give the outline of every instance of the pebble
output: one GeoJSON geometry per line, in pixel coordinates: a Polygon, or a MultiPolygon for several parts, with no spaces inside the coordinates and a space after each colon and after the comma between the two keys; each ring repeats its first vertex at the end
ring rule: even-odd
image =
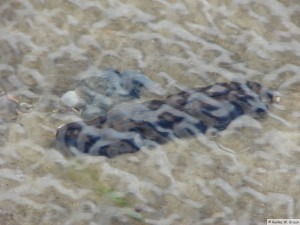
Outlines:
{"type": "Polygon", "coordinates": [[[82,103],[82,99],[80,97],[76,92],[77,91],[69,91],[64,94],[63,95],[61,98],[61,102],[65,105],[69,107],[75,107],[73,108],[80,106],[80,103],[82,103]]]}

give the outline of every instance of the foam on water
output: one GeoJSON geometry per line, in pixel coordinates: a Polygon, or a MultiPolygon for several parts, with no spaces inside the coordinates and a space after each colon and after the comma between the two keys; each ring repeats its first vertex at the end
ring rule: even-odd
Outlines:
{"type": "MultiPolygon", "coordinates": [[[[37,0],[5,0],[0,3],[0,195],[0,224],[114,224],[178,225],[183,224],[265,224],[267,218],[300,218],[300,168],[299,163],[300,141],[300,88],[300,5],[298,0],[283,1],[235,0],[224,1],[214,0],[188,1],[108,0],[37,0]],[[125,155],[112,159],[88,156],[66,157],[54,146],[55,132],[60,125],[79,120],[80,112],[61,104],[63,93],[76,90],[81,79],[108,68],[115,68],[121,71],[135,70],[147,75],[150,79],[161,85],[161,89],[150,85],[154,95],[165,95],[189,87],[202,86],[239,78],[257,81],[280,92],[281,101],[271,108],[271,116],[259,121],[244,116],[231,124],[228,129],[216,136],[210,135],[184,140],[176,140],[152,150],[146,149],[132,155],[125,155]]],[[[142,101],[153,97],[142,95],[142,101]]]]}

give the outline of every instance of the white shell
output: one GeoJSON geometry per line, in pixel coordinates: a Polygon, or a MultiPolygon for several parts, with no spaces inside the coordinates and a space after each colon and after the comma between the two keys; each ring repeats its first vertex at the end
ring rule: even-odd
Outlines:
{"type": "Polygon", "coordinates": [[[61,98],[61,102],[65,105],[69,107],[75,107],[77,106],[82,102],[78,94],[74,91],[69,91],[65,93],[61,98]]]}

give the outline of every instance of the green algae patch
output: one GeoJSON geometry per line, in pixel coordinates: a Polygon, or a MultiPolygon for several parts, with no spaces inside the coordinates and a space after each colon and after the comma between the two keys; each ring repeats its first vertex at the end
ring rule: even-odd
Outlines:
{"type": "Polygon", "coordinates": [[[129,205],[128,201],[126,199],[123,193],[114,191],[113,190],[110,194],[109,192],[109,195],[111,199],[114,204],[120,207],[128,207],[129,205]]]}

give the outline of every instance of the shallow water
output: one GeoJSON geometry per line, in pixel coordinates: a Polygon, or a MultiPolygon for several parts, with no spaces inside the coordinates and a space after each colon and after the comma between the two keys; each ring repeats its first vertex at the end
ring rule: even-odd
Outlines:
{"type": "Polygon", "coordinates": [[[0,224],[10,225],[25,224],[77,224],[147,224],[151,225],[186,224],[266,224],[266,218],[300,218],[300,74],[300,2],[296,0],[248,0],[209,1],[203,0],[168,1],[110,0],[93,1],[89,0],[1,0],[0,5],[0,154],[0,224]],[[65,157],[55,146],[54,142],[56,129],[61,125],[78,119],[78,113],[63,106],[60,100],[62,95],[76,87],[76,81],[84,74],[106,68],[115,68],[122,71],[130,69],[139,70],[161,85],[170,94],[185,86],[194,87],[237,78],[243,78],[257,81],[281,93],[281,101],[270,108],[270,116],[260,121],[245,117],[233,122],[228,129],[217,136],[200,136],[194,139],[178,140],[155,149],[145,149],[135,154],[122,155],[113,159],[87,156],[65,157]]]}

